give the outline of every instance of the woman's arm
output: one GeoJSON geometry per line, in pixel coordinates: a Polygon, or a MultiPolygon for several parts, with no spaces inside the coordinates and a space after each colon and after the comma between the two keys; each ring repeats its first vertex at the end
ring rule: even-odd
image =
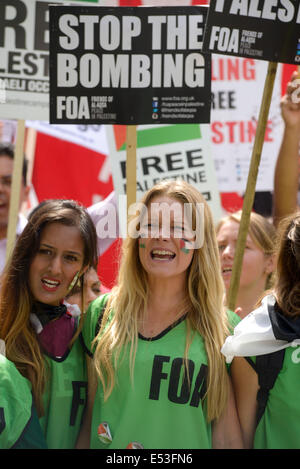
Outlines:
{"type": "Polygon", "coordinates": [[[231,373],[237,408],[239,419],[241,426],[244,445],[245,449],[251,449],[253,446],[254,436],[256,428],[257,402],[256,398],[259,387],[257,374],[244,357],[235,357],[231,366],[231,373]]]}
{"type": "Polygon", "coordinates": [[[213,449],[243,449],[243,443],[242,434],[237,412],[235,399],[231,382],[230,378],[228,376],[229,384],[229,394],[228,403],[226,408],[221,417],[217,420],[213,422],[212,433],[212,437],[213,449]]]}
{"type": "Polygon", "coordinates": [[[300,133],[300,102],[294,102],[293,97],[299,96],[299,83],[293,82],[297,77],[297,72],[294,72],[291,78],[291,82],[287,85],[287,91],[281,102],[281,111],[284,122],[284,131],[280,148],[275,167],[274,180],[274,192],[273,197],[274,201],[273,214],[273,218],[275,226],[279,224],[280,219],[294,212],[298,209],[297,197],[299,184],[299,155],[300,133]]]}
{"type": "Polygon", "coordinates": [[[87,363],[88,385],[88,392],[87,403],[84,415],[82,424],[77,441],[76,445],[76,449],[90,449],[90,438],[92,418],[93,406],[96,392],[97,388],[97,381],[94,368],[92,359],[89,357],[87,357],[87,363]]]}

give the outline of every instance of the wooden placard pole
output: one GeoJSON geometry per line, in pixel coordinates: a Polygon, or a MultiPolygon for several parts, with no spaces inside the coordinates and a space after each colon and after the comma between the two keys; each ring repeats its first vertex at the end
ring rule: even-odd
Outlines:
{"type": "Polygon", "coordinates": [[[136,203],[136,156],[137,136],[136,125],[128,125],[126,133],[126,184],[127,206],[127,217],[128,215],[128,210],[131,204],[136,203]]]}
{"type": "MultiPolygon", "coordinates": [[[[25,130],[25,156],[27,160],[27,168],[26,183],[29,188],[32,184],[32,177],[34,164],[36,144],[37,133],[36,129],[30,127],[25,130]]],[[[31,208],[29,196],[23,203],[19,211],[26,217],[28,213],[32,207],[31,208]]]]}
{"type": "Polygon", "coordinates": [[[254,201],[256,182],[261,156],[269,110],[272,96],[277,67],[277,63],[273,62],[269,62],[268,67],[260,110],[255,138],[249,170],[245,195],[236,248],[228,297],[227,305],[230,310],[234,311],[239,287],[244,251],[250,220],[250,216],[254,201]]]}
{"type": "Polygon", "coordinates": [[[12,180],[9,213],[7,234],[6,263],[9,258],[13,250],[15,242],[20,200],[20,193],[22,178],[22,172],[24,156],[24,148],[25,126],[25,120],[18,120],[17,127],[16,142],[15,146],[13,171],[12,180]]]}
{"type": "Polygon", "coordinates": [[[35,155],[36,143],[37,133],[36,129],[29,127],[27,130],[26,140],[25,147],[25,152],[26,158],[28,162],[27,177],[27,185],[30,185],[32,181],[32,176],[34,164],[35,155]]]}

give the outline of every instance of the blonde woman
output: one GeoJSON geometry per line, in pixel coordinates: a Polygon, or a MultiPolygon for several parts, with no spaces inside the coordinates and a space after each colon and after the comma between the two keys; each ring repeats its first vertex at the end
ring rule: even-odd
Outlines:
{"type": "MultiPolygon", "coordinates": [[[[273,273],[275,266],[275,249],[276,231],[273,225],[264,217],[251,211],[249,228],[245,247],[239,288],[236,303],[236,312],[242,318],[246,316],[254,309],[257,302],[265,290],[271,288],[273,281],[273,273]]],[[[219,248],[222,275],[227,294],[229,289],[238,235],[242,212],[239,211],[222,218],[217,227],[217,240],[219,248]]]]}
{"type": "MultiPolygon", "coordinates": [[[[103,448],[194,448],[241,447],[240,430],[226,367],[220,351],[227,329],[227,320],[223,305],[223,287],[217,246],[211,213],[201,194],[193,187],[182,181],[165,181],[155,186],[144,196],[142,203],[147,212],[135,219],[139,237],[129,236],[125,241],[118,283],[111,293],[103,296],[93,302],[88,312],[83,332],[84,341],[94,356],[93,360],[98,380],[96,396],[90,400],[78,447],[103,448]],[[169,227],[164,213],[152,209],[169,208],[169,227]],[[184,206],[191,207],[190,216],[184,216],[184,206]],[[198,238],[203,229],[203,244],[198,238]],[[179,210],[170,210],[174,203],[179,210]]],[[[135,226],[131,219],[130,226],[135,226]]]]}

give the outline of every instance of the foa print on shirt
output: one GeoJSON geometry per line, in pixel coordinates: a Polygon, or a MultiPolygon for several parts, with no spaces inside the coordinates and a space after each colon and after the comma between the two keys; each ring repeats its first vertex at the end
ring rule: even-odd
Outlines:
{"type": "Polygon", "coordinates": [[[168,399],[172,402],[178,404],[185,404],[189,403],[189,406],[198,407],[206,392],[206,387],[207,374],[208,366],[202,363],[198,371],[193,360],[180,358],[181,357],[175,358],[170,362],[171,356],[155,355],[153,360],[153,364],[150,388],[149,399],[155,400],[159,400],[160,396],[162,381],[167,380],[168,382],[168,399]],[[193,377],[196,376],[196,378],[193,385],[193,377]],[[184,377],[182,380],[182,375],[184,372],[184,377]],[[169,367],[165,365],[169,363],[169,367]]]}

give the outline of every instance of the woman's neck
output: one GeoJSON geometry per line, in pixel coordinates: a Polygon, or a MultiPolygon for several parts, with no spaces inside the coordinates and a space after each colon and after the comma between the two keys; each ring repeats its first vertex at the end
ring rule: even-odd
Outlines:
{"type": "Polygon", "coordinates": [[[149,280],[149,296],[146,314],[142,320],[139,329],[142,335],[146,337],[153,337],[157,335],[180,318],[186,311],[185,304],[184,304],[186,297],[186,288],[185,283],[164,281],[164,279],[156,279],[153,281],[149,280]]]}
{"type": "Polygon", "coordinates": [[[257,303],[259,299],[262,295],[264,291],[261,285],[256,285],[252,289],[246,288],[248,289],[239,288],[238,294],[237,296],[235,309],[239,308],[242,310],[238,314],[242,319],[255,309],[257,303]]]}
{"type": "Polygon", "coordinates": [[[181,278],[177,279],[171,279],[157,278],[153,279],[149,278],[149,298],[148,305],[153,309],[158,309],[158,313],[165,310],[169,310],[176,305],[180,304],[186,296],[186,284],[185,280],[181,278]]]}

